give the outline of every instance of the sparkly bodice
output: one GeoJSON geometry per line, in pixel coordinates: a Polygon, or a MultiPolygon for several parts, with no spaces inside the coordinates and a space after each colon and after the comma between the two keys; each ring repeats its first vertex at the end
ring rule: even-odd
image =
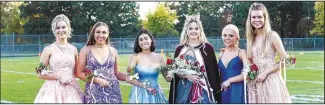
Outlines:
{"type": "Polygon", "coordinates": [[[93,55],[91,51],[90,51],[87,56],[87,65],[86,65],[90,70],[95,71],[99,74],[103,74],[104,77],[102,77],[103,79],[110,80],[116,80],[117,82],[117,77],[115,75],[114,71],[115,67],[114,69],[115,63],[115,58],[111,53],[110,51],[109,55],[110,54],[106,61],[104,62],[106,63],[100,64],[97,60],[93,55]]]}
{"type": "Polygon", "coordinates": [[[271,43],[267,45],[269,45],[270,46],[266,46],[268,50],[266,52],[264,55],[264,57],[262,53],[263,49],[263,48],[261,43],[256,43],[256,44],[252,46],[252,57],[253,63],[257,64],[257,65],[259,68],[259,70],[257,71],[261,72],[265,70],[266,68],[275,64],[275,57],[276,53],[274,48],[271,43]]]}
{"type": "Polygon", "coordinates": [[[68,44],[66,49],[63,50],[58,47],[57,45],[53,44],[51,44],[50,47],[52,49],[52,53],[50,58],[49,60],[49,64],[50,70],[56,71],[65,70],[63,71],[67,70],[72,72],[74,68],[75,64],[75,57],[74,55],[75,53],[72,45],[68,44]]]}

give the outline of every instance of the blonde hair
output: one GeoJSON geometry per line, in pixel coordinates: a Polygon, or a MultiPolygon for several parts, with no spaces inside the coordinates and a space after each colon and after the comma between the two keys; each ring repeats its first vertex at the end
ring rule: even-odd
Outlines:
{"type": "Polygon", "coordinates": [[[263,43],[262,44],[263,49],[262,50],[262,56],[265,56],[265,54],[268,50],[271,39],[268,37],[271,35],[269,35],[272,30],[271,29],[270,23],[269,14],[265,6],[261,3],[256,3],[251,4],[247,18],[246,25],[246,34],[247,42],[246,46],[247,48],[247,52],[248,58],[251,58],[252,54],[252,45],[255,40],[256,34],[256,30],[251,24],[251,15],[252,11],[261,10],[263,11],[264,21],[264,25],[262,27],[263,32],[262,35],[266,35],[263,43]]]}
{"type": "Polygon", "coordinates": [[[69,18],[65,15],[64,14],[60,14],[56,16],[52,21],[51,25],[52,27],[51,28],[54,35],[57,33],[55,33],[56,27],[58,22],[62,21],[66,23],[67,25],[68,31],[67,35],[68,33],[68,38],[71,38],[71,36],[73,29],[71,27],[69,18]]]}
{"type": "Polygon", "coordinates": [[[202,22],[200,20],[200,15],[189,15],[191,16],[186,16],[186,19],[184,23],[183,29],[181,33],[180,41],[180,45],[186,45],[184,44],[188,43],[188,38],[189,40],[187,33],[187,31],[191,22],[192,24],[193,22],[197,23],[198,26],[201,31],[200,30],[199,41],[201,43],[209,43],[206,37],[203,29],[202,22]]]}
{"type": "Polygon", "coordinates": [[[239,31],[238,27],[232,24],[229,24],[225,26],[222,31],[222,35],[223,35],[225,30],[230,30],[234,31],[236,36],[237,36],[238,40],[236,42],[235,46],[238,47],[240,38],[239,31]]]}

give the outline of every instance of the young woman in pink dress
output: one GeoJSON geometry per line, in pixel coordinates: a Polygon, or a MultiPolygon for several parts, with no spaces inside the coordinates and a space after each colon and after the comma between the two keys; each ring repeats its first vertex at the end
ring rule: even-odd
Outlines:
{"type": "Polygon", "coordinates": [[[258,68],[258,74],[256,78],[252,81],[247,83],[248,91],[248,103],[291,103],[290,95],[286,86],[285,82],[282,77],[279,69],[284,66],[284,63],[276,63],[275,60],[276,52],[281,60],[285,59],[286,52],[282,42],[279,35],[275,31],[271,30],[269,14],[266,8],[263,4],[259,3],[254,3],[250,6],[246,24],[247,49],[247,54],[249,59],[251,59],[251,63],[257,64],[258,68]]]}
{"type": "Polygon", "coordinates": [[[45,47],[41,55],[40,62],[43,62],[44,66],[49,66],[49,70],[54,72],[44,75],[38,74],[38,77],[45,80],[45,82],[39,91],[33,103],[82,103],[82,92],[75,78],[74,74],[75,64],[77,60],[78,51],[76,47],[70,44],[66,41],[71,37],[71,28],[70,21],[66,15],[60,14],[55,17],[52,22],[52,31],[56,38],[55,42],[45,47]]]}

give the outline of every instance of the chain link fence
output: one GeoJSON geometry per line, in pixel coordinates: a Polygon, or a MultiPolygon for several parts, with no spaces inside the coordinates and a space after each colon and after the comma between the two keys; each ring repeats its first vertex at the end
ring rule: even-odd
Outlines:
{"type": "MultiPolygon", "coordinates": [[[[56,41],[54,35],[1,35],[1,57],[18,56],[37,56],[42,51],[44,47],[56,41]]],[[[282,41],[287,52],[288,51],[324,51],[324,38],[282,38],[282,41]]],[[[133,49],[135,38],[110,38],[111,45],[118,50],[118,53],[122,54],[133,53],[133,49]]],[[[156,52],[160,52],[161,48],[168,52],[174,52],[176,47],[179,43],[179,37],[169,37],[167,38],[155,38],[156,48],[156,52]]],[[[88,35],[75,35],[70,39],[68,40],[71,44],[77,47],[78,51],[86,44],[88,35]]],[[[209,37],[208,39],[210,43],[214,46],[215,51],[218,52],[220,48],[224,47],[223,43],[221,39],[217,37],[209,37]]],[[[246,49],[246,39],[240,39],[240,48],[246,49]]]]}

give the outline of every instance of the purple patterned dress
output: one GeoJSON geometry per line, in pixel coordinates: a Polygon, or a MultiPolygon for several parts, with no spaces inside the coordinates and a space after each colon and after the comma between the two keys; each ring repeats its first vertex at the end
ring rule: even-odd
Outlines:
{"type": "Polygon", "coordinates": [[[87,82],[85,86],[85,94],[84,103],[111,103],[115,104],[118,103],[122,103],[121,93],[120,90],[119,81],[115,75],[114,73],[115,57],[110,53],[108,54],[110,54],[107,60],[104,64],[100,64],[94,57],[91,51],[87,54],[87,62],[86,66],[91,70],[94,72],[96,72],[100,75],[103,75],[98,78],[101,78],[107,80],[109,83],[110,81],[111,86],[106,87],[102,87],[97,83],[93,82],[92,86],[90,88],[90,82],[87,82]]]}

